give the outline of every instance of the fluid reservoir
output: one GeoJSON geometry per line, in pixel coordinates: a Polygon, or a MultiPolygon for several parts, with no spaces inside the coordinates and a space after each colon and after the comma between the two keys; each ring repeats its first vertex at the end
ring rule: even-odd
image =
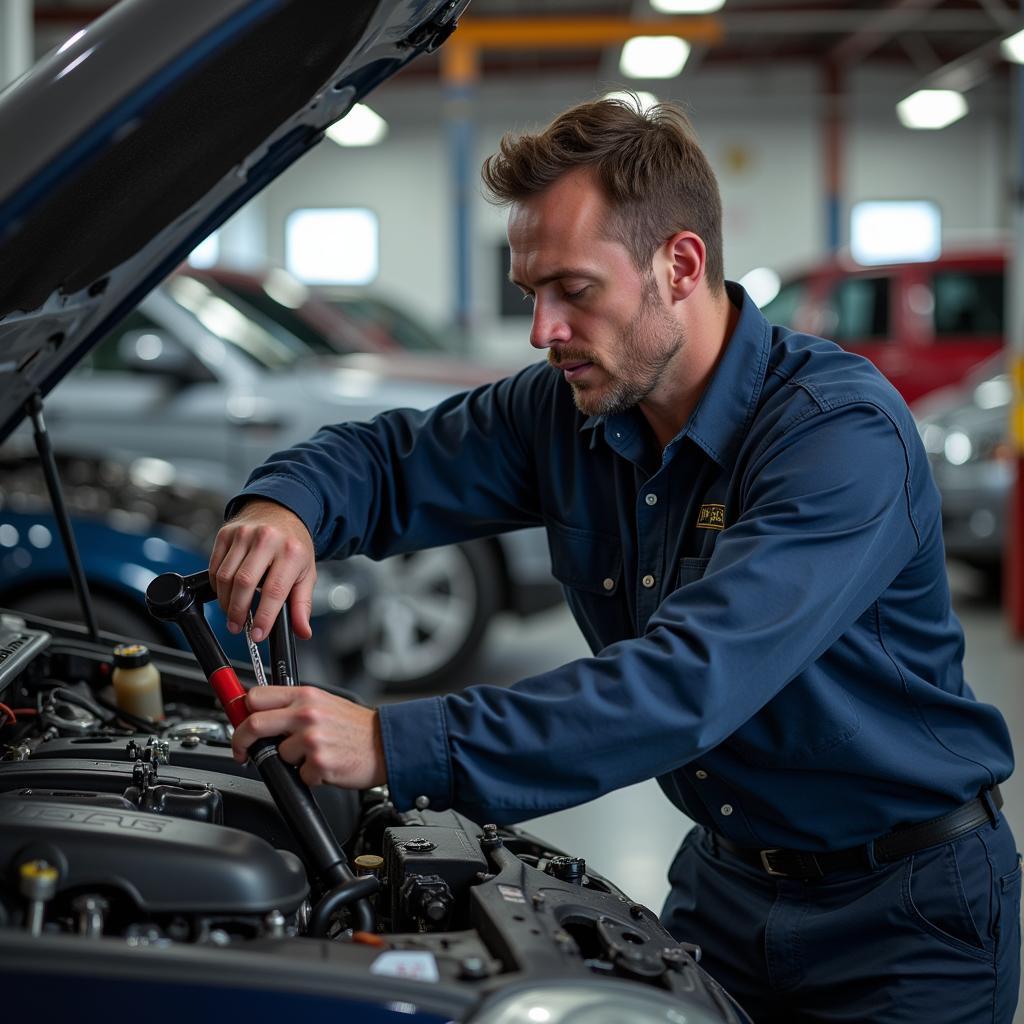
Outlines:
{"type": "Polygon", "coordinates": [[[151,662],[148,648],[141,644],[118,645],[114,650],[114,669],[112,675],[112,682],[115,692],[115,700],[118,708],[128,713],[155,721],[164,717],[160,677],[159,671],[151,662]]]}

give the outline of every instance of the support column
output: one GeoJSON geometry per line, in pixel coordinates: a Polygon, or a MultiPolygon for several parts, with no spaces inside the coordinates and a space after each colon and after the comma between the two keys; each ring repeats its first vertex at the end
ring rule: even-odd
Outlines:
{"type": "Polygon", "coordinates": [[[0,90],[27,70],[34,62],[33,25],[33,0],[0,0],[0,90]]]}
{"type": "Polygon", "coordinates": [[[842,157],[844,136],[846,128],[842,93],[843,77],[838,64],[830,61],[823,66],[823,91],[825,99],[823,122],[823,145],[825,208],[825,233],[826,251],[831,254],[835,253],[842,243],[843,234],[841,225],[842,209],[842,157]]]}
{"type": "Polygon", "coordinates": [[[473,316],[472,269],[472,205],[475,199],[477,175],[474,156],[475,143],[474,104],[479,76],[479,51],[474,45],[460,44],[457,35],[440,50],[444,114],[453,187],[452,204],[453,218],[452,231],[455,275],[454,324],[462,349],[467,348],[473,316]]]}
{"type": "Polygon", "coordinates": [[[1024,66],[1015,66],[1011,73],[1015,85],[1012,109],[1013,129],[1011,136],[1015,142],[1015,162],[1012,218],[1013,228],[1013,249],[1007,273],[1006,343],[1008,366],[1013,386],[1013,396],[1011,408],[1010,435],[1016,455],[1016,477],[1009,506],[1004,561],[1004,600],[1009,628],[1015,638],[1024,638],[1024,66]]]}

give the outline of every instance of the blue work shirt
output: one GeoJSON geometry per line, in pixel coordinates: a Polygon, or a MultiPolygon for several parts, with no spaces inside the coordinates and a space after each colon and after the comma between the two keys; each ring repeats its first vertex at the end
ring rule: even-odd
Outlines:
{"type": "Polygon", "coordinates": [[[996,708],[976,701],[962,675],[963,633],[951,609],[942,544],[939,499],[911,414],[897,393],[869,362],[823,340],[770,326],[738,286],[728,285],[741,316],[703,395],[685,426],[662,452],[640,411],[590,418],[578,412],[563,376],[542,363],[424,411],[394,410],[371,421],[326,427],[310,441],[272,457],[254,473],[242,495],[270,497],[293,510],[308,526],[319,556],[386,555],[541,524],[548,532],[553,570],[594,654],[505,687],[479,685],[457,693],[384,706],[379,711],[391,796],[402,809],[423,795],[434,808],[454,807],[477,820],[515,821],[565,808],[653,776],[685,814],[740,844],[822,850],[864,843],[897,825],[941,815],[1010,775],[1013,755],[1005,722],[996,708]]]}

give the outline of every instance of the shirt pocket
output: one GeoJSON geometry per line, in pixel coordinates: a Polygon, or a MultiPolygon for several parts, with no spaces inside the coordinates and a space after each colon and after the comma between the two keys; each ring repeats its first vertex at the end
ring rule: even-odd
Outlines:
{"type": "Polygon", "coordinates": [[[551,522],[547,525],[553,576],[568,588],[594,594],[613,596],[620,589],[622,574],[622,553],[619,538],[551,522]]]}
{"type": "Polygon", "coordinates": [[[687,557],[680,560],[677,585],[682,586],[696,581],[703,577],[710,561],[709,557],[687,557]]]}

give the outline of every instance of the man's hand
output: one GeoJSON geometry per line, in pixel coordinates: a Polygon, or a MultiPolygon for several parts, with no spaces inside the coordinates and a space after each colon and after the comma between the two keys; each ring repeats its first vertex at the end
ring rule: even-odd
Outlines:
{"type": "Polygon", "coordinates": [[[310,786],[327,783],[351,789],[366,789],[386,782],[386,766],[377,712],[314,687],[259,686],[249,690],[246,700],[251,715],[235,730],[232,742],[235,759],[244,763],[249,745],[258,738],[285,736],[278,749],[282,760],[300,767],[300,776],[310,786]]]}
{"type": "Polygon", "coordinates": [[[227,616],[229,631],[237,634],[246,620],[256,589],[262,579],[259,605],[254,616],[253,639],[258,642],[268,634],[286,598],[290,597],[291,622],[297,636],[306,640],[312,636],[310,621],[313,589],[316,578],[315,555],[312,540],[303,522],[287,508],[272,501],[256,499],[246,503],[240,512],[220,529],[215,540],[209,566],[210,581],[227,616]]]}

